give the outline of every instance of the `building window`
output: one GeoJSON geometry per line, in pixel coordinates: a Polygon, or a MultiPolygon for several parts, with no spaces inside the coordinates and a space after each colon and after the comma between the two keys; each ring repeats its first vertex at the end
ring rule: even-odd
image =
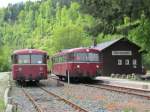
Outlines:
{"type": "Polygon", "coordinates": [[[118,65],[122,65],[122,60],[120,59],[118,59],[118,65]]]}
{"type": "Polygon", "coordinates": [[[135,59],[133,59],[132,63],[134,64],[132,65],[137,65],[137,60],[135,59]]]}
{"type": "Polygon", "coordinates": [[[125,61],[125,65],[130,65],[129,60],[130,59],[126,59],[125,61]]]}
{"type": "Polygon", "coordinates": [[[137,68],[137,66],[135,65],[133,65],[133,68],[137,68]]]}

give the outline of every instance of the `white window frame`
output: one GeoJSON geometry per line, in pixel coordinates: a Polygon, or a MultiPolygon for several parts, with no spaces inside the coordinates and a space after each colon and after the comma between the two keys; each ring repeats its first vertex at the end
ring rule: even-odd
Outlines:
{"type": "Polygon", "coordinates": [[[132,67],[136,69],[138,67],[136,65],[132,65],[134,66],[132,67]]]}
{"type": "Polygon", "coordinates": [[[132,62],[133,65],[137,65],[137,59],[133,59],[132,62]]]}
{"type": "Polygon", "coordinates": [[[122,65],[122,59],[118,59],[117,61],[117,65],[120,65],[118,66],[122,65]]]}
{"type": "Polygon", "coordinates": [[[125,65],[130,65],[130,60],[129,59],[125,59],[125,65]]]}

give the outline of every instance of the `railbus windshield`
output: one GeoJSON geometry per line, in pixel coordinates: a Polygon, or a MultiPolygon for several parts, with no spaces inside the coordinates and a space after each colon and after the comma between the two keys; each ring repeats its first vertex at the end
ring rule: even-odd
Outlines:
{"type": "Polygon", "coordinates": [[[46,64],[46,56],[42,55],[34,54],[29,55],[31,54],[28,54],[24,55],[16,55],[15,58],[16,58],[15,61],[16,59],[15,63],[20,64],[46,64]]]}
{"type": "Polygon", "coordinates": [[[18,55],[18,64],[30,64],[30,55],[18,55]]]}
{"type": "Polygon", "coordinates": [[[44,63],[43,56],[44,55],[31,55],[31,64],[43,64],[44,63]]]}

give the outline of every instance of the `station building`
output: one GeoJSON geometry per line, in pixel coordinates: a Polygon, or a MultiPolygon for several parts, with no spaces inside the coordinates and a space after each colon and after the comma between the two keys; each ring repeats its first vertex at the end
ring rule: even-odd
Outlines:
{"type": "Polygon", "coordinates": [[[131,73],[137,74],[141,74],[143,73],[142,58],[142,52],[140,51],[141,47],[132,42],[126,38],[120,38],[122,39],[117,39],[112,41],[108,41],[103,43],[97,44],[94,48],[98,49],[100,52],[100,63],[102,63],[101,71],[101,75],[109,76],[111,74],[133,74],[131,73]]]}

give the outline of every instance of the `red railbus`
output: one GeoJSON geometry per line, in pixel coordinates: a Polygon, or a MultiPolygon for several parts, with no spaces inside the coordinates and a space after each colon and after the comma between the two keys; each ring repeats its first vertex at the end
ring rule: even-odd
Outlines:
{"type": "Polygon", "coordinates": [[[67,78],[67,74],[69,74],[70,78],[85,78],[83,77],[93,78],[100,75],[102,63],[100,63],[99,51],[95,49],[89,48],[75,48],[73,49],[65,50],[56,54],[56,55],[52,57],[52,68],[51,72],[56,75],[61,79],[63,78],[67,78]]]}
{"type": "Polygon", "coordinates": [[[36,81],[38,82],[43,79],[47,79],[47,73],[48,75],[47,66],[47,59],[48,57],[47,52],[41,50],[33,49],[20,49],[22,50],[18,50],[14,51],[11,57],[12,59],[12,70],[13,80],[20,81],[36,81]]]}

